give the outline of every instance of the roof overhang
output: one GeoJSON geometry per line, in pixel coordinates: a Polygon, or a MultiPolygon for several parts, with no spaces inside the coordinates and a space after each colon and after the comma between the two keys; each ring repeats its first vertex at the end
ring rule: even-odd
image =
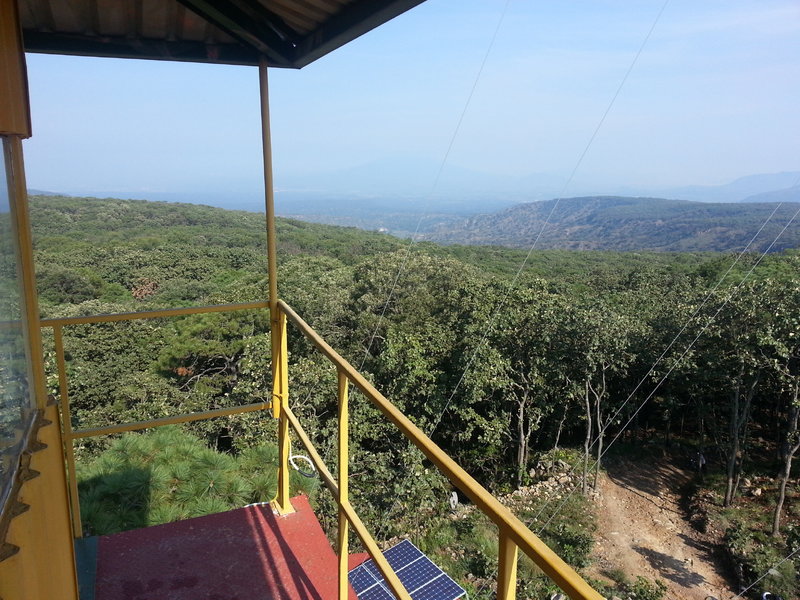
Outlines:
{"type": "Polygon", "coordinates": [[[149,59],[245,65],[257,65],[261,56],[266,56],[271,67],[301,68],[424,1],[420,0],[18,0],[25,50],[29,52],[105,57],[149,59]]]}

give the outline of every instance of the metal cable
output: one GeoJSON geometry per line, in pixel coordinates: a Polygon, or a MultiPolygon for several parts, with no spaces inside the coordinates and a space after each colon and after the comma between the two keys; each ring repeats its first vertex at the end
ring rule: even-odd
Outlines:
{"type": "MultiPolygon", "coordinates": [[[[605,426],[601,428],[597,435],[591,442],[589,446],[590,450],[594,447],[622,411],[653,372],[658,365],[665,357],[667,353],[675,344],[712,296],[745,254],[783,203],[779,203],[748,243],[705,297],[701,303],[687,319],[679,331],[637,384],[620,407],[608,418],[605,426]]],[[[550,500],[547,500],[533,519],[538,519],[549,504],[550,500]]],[[[566,474],[571,475],[579,465],[575,463],[566,474]]]]}
{"type": "Polygon", "coordinates": [[[771,567],[761,576],[752,583],[752,584],[733,596],[731,596],[729,600],[734,600],[738,598],[742,598],[745,593],[746,593],[761,581],[775,569],[792,558],[796,554],[800,553],[800,547],[799,547],[787,556],[777,563],[771,567]]]}
{"type": "MultiPolygon", "coordinates": [[[[508,10],[511,0],[506,0],[504,7],[471,88],[437,172],[431,189],[428,194],[428,198],[432,197],[438,187],[440,179],[448,160],[465,117],[490,54],[493,48],[499,32],[508,10]]],[[[399,279],[404,271],[413,247],[416,242],[420,227],[423,220],[428,213],[424,212],[419,218],[414,231],[407,245],[403,259],[392,283],[387,297],[365,351],[359,370],[363,368],[389,305],[394,295],[399,279]]]]}
{"type": "MultiPolygon", "coordinates": [[[[505,4],[479,68],[446,150],[438,169],[428,197],[432,197],[438,187],[443,172],[477,87],[502,25],[505,19],[511,0],[506,0],[505,4]]],[[[418,220],[414,231],[405,249],[405,253],[391,285],[377,322],[371,335],[358,370],[363,369],[389,305],[393,297],[400,278],[405,269],[413,247],[416,242],[420,227],[427,213],[423,213],[418,220]]],[[[393,511],[399,501],[399,497],[394,503],[389,512],[393,511]]]]}
{"type": "MultiPolygon", "coordinates": [[[[596,461],[592,465],[592,469],[602,459],[612,446],[619,438],[628,426],[643,408],[703,334],[714,321],[719,314],[744,284],[766,255],[800,213],[800,207],[798,209],[771,243],[762,253],[741,281],[730,293],[726,299],[711,317],[706,324],[686,348],[675,363],[660,380],[608,445],[596,461]]],[[[575,487],[559,505],[556,510],[540,529],[539,534],[547,527],[575,492],[575,487]]]]}
{"type": "Polygon", "coordinates": [[[488,336],[494,329],[497,316],[503,308],[516,287],[517,282],[528,262],[542,235],[548,226],[553,215],[588,152],[640,57],[656,26],[670,1],[665,0],[614,94],[573,168],[560,193],[553,204],[544,222],[515,275],[508,287],[504,296],[493,312],[488,325],[470,358],[439,416],[428,433],[429,438],[433,434],[441,421],[442,417],[449,407],[466,374],[471,367],[478,353],[485,343],[488,336]]]}

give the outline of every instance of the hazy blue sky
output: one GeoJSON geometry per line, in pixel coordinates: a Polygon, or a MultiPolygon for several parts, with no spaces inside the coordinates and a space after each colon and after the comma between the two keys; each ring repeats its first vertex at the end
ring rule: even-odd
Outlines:
{"type": "MultiPolygon", "coordinates": [[[[800,3],[795,0],[671,0],[584,162],[574,184],[653,186],[724,183],[746,174],[800,170],[800,3]]],[[[128,193],[215,191],[254,193],[261,185],[257,72],[255,68],[28,55],[35,137],[25,143],[29,187],[74,193],[106,191],[128,193]]],[[[506,0],[429,0],[422,5],[300,71],[270,70],[275,174],[278,187],[296,185],[300,174],[348,169],[376,161],[406,165],[418,160],[442,161],[506,0]]],[[[548,174],[557,180],[571,171],[663,4],[663,0],[512,0],[446,165],[503,175],[548,174]]]]}

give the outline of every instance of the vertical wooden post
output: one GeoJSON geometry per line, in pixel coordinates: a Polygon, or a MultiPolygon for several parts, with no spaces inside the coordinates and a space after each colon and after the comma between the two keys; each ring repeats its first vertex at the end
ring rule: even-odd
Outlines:
{"type": "Polygon", "coordinates": [[[34,407],[43,410],[47,404],[46,384],[39,317],[39,308],[35,277],[35,271],[23,157],[22,139],[17,136],[8,136],[3,141],[5,166],[9,185],[10,208],[12,227],[16,230],[18,257],[18,275],[21,285],[23,312],[22,321],[29,351],[30,377],[30,386],[34,401],[34,407]]]}
{"type": "Polygon", "coordinates": [[[274,378],[273,393],[273,403],[280,403],[278,431],[279,463],[278,492],[276,500],[276,508],[280,514],[287,514],[295,511],[290,501],[290,469],[289,465],[290,449],[290,425],[288,417],[283,410],[288,403],[287,334],[287,322],[285,314],[280,313],[278,317],[277,330],[274,334],[277,338],[277,355],[275,359],[277,363],[273,363],[273,374],[274,378]]]}
{"type": "Polygon", "coordinates": [[[68,391],[68,381],[66,371],[62,331],[62,325],[56,325],[53,329],[59,384],[61,421],[63,433],[63,449],[67,464],[67,477],[69,488],[69,497],[71,510],[73,534],[74,538],[82,538],[82,526],[78,491],[72,433],[71,412],[68,391]]]}
{"type": "Polygon", "coordinates": [[[266,57],[262,57],[259,66],[259,74],[261,105],[262,137],[266,214],[269,299],[271,342],[271,362],[273,382],[272,405],[273,417],[279,419],[278,433],[279,461],[278,493],[276,500],[276,508],[280,514],[295,512],[289,499],[289,423],[281,408],[288,403],[288,353],[286,339],[286,319],[279,309],[278,302],[276,236],[269,103],[268,76],[268,63],[266,57]]]}
{"type": "Polygon", "coordinates": [[[270,313],[273,328],[277,327],[278,315],[277,260],[274,196],[272,165],[271,136],[269,104],[268,73],[268,64],[266,58],[262,57],[259,67],[259,73],[261,108],[263,167],[264,174],[267,242],[269,300],[270,313]]]}
{"type": "Polygon", "coordinates": [[[12,135],[28,139],[31,135],[31,125],[26,65],[18,9],[18,3],[13,0],[0,0],[0,71],[2,75],[0,89],[0,135],[12,135]]]}
{"type": "Polygon", "coordinates": [[[19,424],[31,427],[25,434],[35,431],[41,444],[29,445],[22,454],[14,456],[9,474],[21,487],[5,498],[0,498],[0,513],[7,519],[0,541],[0,596],[8,600],[43,600],[54,598],[77,600],[78,594],[73,541],[71,536],[63,451],[55,406],[48,405],[31,232],[23,156],[22,139],[31,136],[29,103],[25,59],[17,1],[0,0],[0,152],[6,178],[0,184],[8,188],[1,193],[8,198],[13,243],[16,247],[18,285],[21,296],[21,322],[28,363],[28,402],[19,424]]]}
{"type": "Polygon", "coordinates": [[[348,561],[349,551],[348,547],[349,525],[343,505],[349,502],[348,491],[349,451],[348,445],[349,429],[348,389],[349,381],[345,373],[339,369],[338,374],[338,507],[338,600],[347,600],[349,591],[348,574],[348,561]]]}
{"type": "Polygon", "coordinates": [[[518,552],[518,548],[506,531],[501,528],[499,540],[499,561],[497,585],[497,600],[514,600],[516,596],[517,566],[518,552]]]}

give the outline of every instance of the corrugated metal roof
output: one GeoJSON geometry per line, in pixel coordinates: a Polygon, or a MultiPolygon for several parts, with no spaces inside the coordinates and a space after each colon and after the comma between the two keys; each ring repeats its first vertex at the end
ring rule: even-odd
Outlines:
{"type": "Polygon", "coordinates": [[[257,64],[260,56],[265,55],[272,66],[300,68],[425,0],[18,0],[26,51],[32,52],[238,64],[257,64]]]}

